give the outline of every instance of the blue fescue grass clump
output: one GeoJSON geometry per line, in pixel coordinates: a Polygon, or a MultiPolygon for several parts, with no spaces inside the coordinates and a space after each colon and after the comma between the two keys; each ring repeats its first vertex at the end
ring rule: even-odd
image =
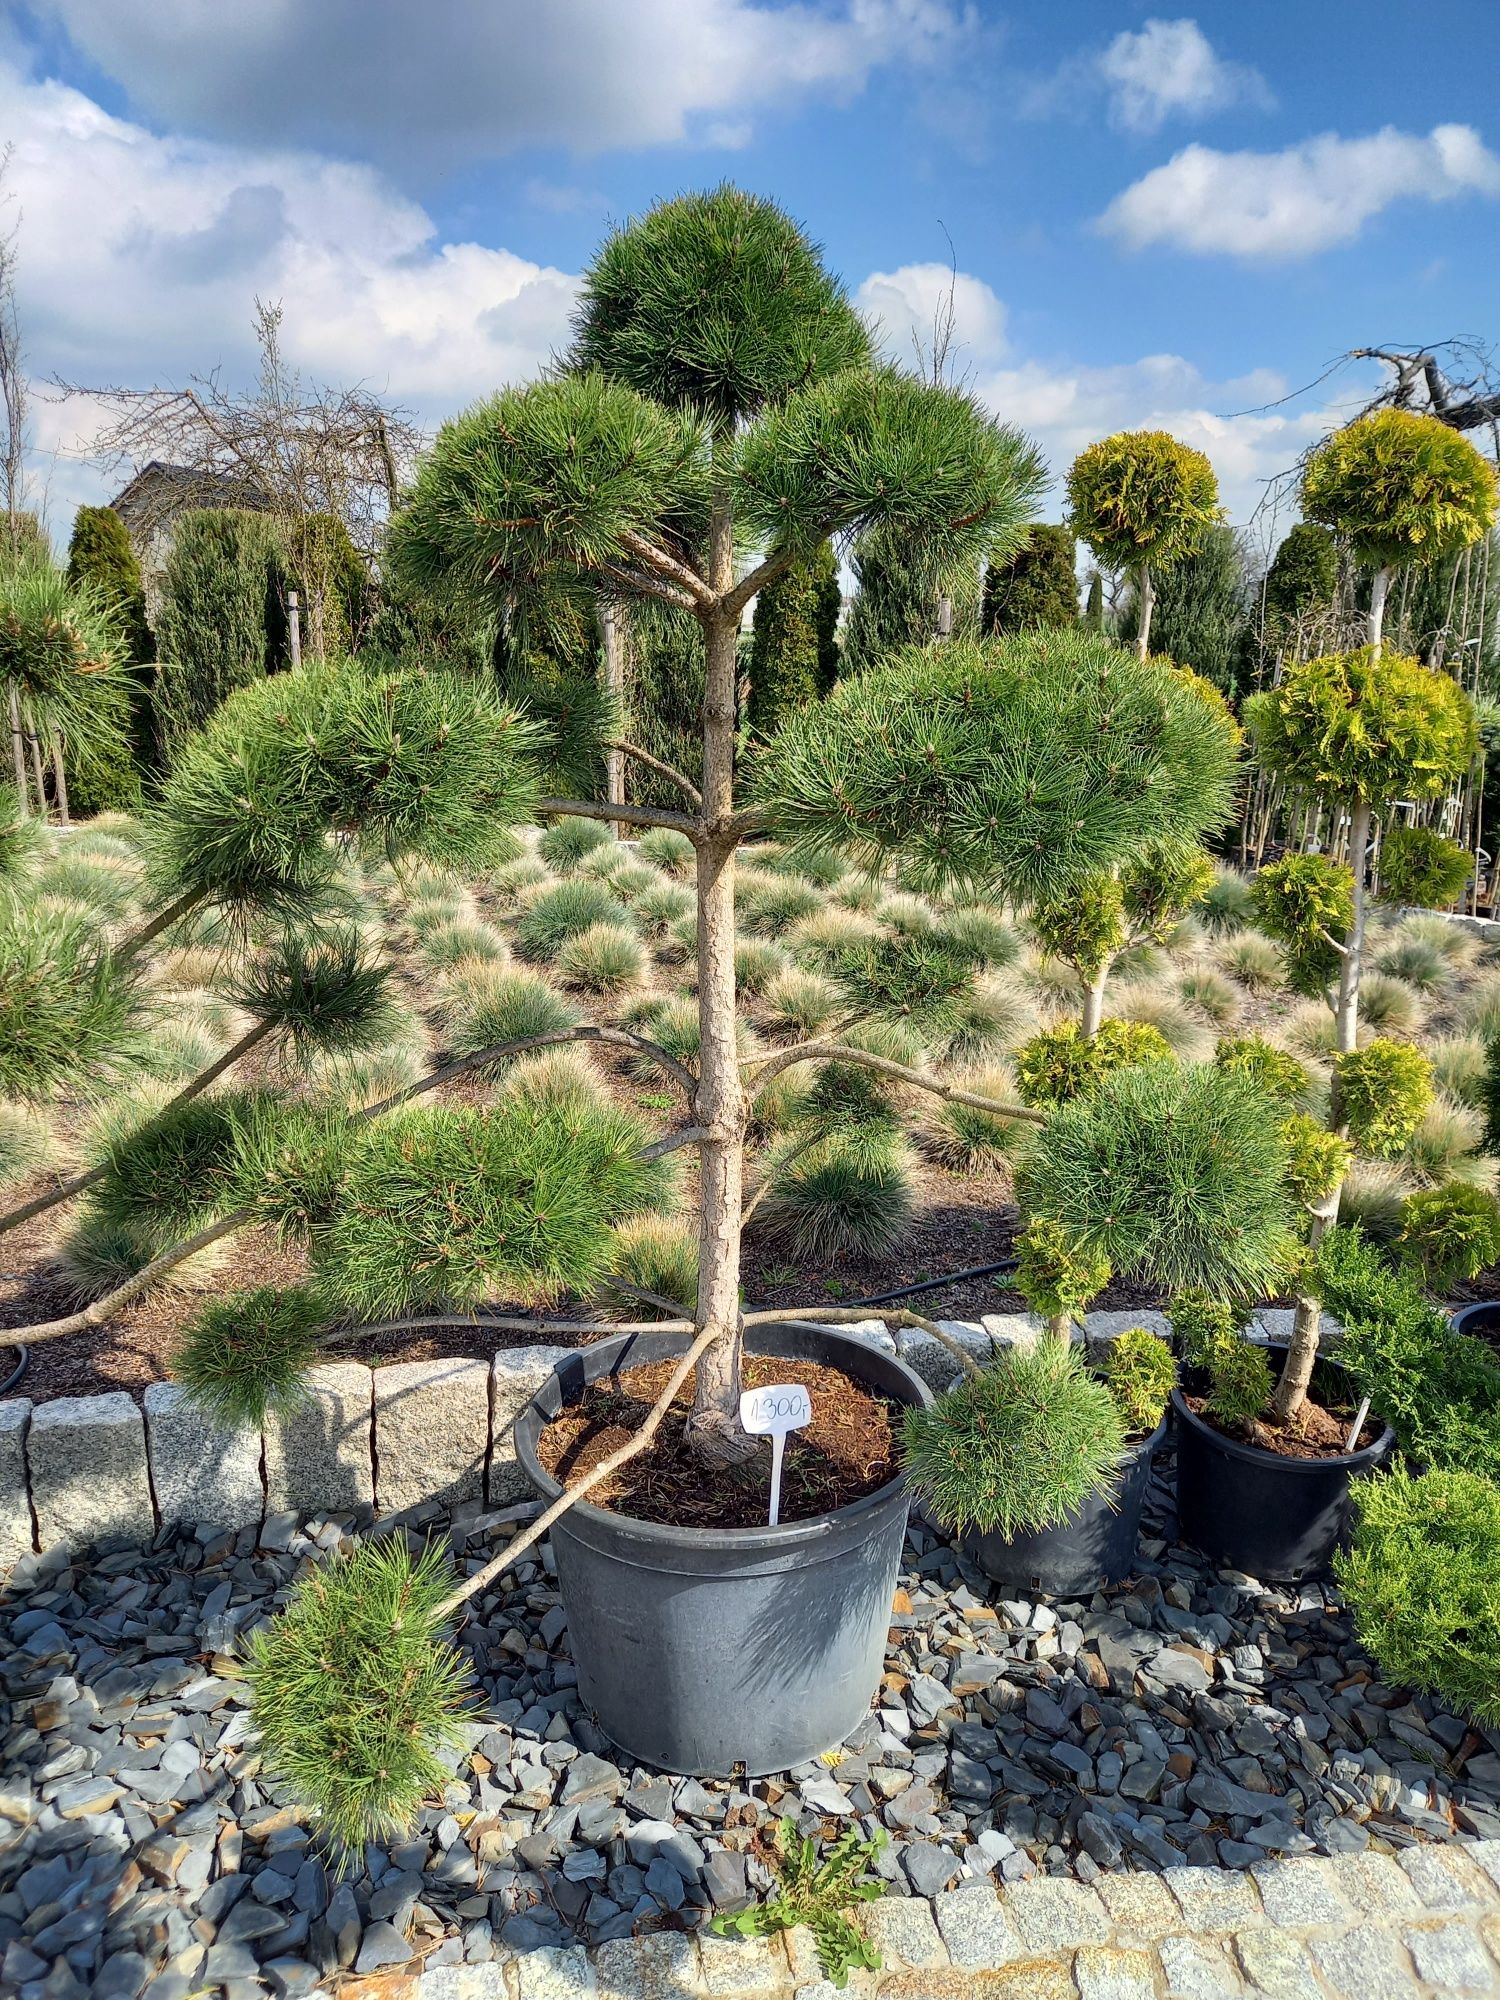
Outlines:
{"type": "Polygon", "coordinates": [[[471,1702],[468,1661],[440,1635],[440,1607],[454,1580],[443,1550],[430,1547],[414,1560],[403,1537],[370,1541],[323,1563],[302,1582],[284,1610],[250,1640],[245,1671],[263,1758],[314,1816],[333,1844],[354,1858],[366,1842],[404,1830],[427,1795],[439,1791],[452,1773],[441,1753],[459,1748],[461,1724],[471,1702]]]}

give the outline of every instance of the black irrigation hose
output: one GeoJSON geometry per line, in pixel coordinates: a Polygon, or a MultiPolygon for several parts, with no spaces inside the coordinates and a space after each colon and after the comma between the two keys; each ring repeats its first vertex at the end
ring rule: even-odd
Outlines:
{"type": "Polygon", "coordinates": [[[858,1308],[892,1303],[904,1298],[927,1292],[946,1289],[968,1280],[1012,1272],[1017,1268],[1018,1260],[1013,1257],[983,1266],[974,1267],[943,1276],[929,1279],[881,1294],[849,1302],[851,1307],[858,1308]]]}
{"type": "Polygon", "coordinates": [[[8,1394],[23,1378],[29,1365],[30,1355],[29,1350],[26,1346],[16,1343],[16,1348],[19,1358],[16,1366],[8,1378],[0,1386],[0,1397],[8,1394]]]}

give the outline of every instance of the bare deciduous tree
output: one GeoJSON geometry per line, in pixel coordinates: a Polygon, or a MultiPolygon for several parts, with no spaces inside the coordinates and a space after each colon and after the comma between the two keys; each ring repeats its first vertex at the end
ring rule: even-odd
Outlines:
{"type": "Polygon", "coordinates": [[[202,474],[219,491],[241,492],[244,504],[264,510],[277,522],[289,567],[304,594],[306,651],[314,658],[324,655],[328,608],[339,565],[338,539],[329,533],[329,517],[342,523],[360,556],[373,564],[384,524],[424,439],[408,414],[362,386],[338,388],[306,381],[283,354],[281,305],[256,300],[254,325],[261,363],[255,389],[244,393],[225,386],[219,371],[190,378],[186,387],[90,388],[62,382],[65,392],[90,396],[112,414],[93,440],[91,456],[109,467],[136,471],[155,459],[202,474]]]}

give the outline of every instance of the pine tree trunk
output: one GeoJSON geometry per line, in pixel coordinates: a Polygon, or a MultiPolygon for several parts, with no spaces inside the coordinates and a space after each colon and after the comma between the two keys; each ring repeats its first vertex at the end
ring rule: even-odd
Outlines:
{"type": "MultiPolygon", "coordinates": [[[[729,826],[733,811],[734,754],[737,719],[737,653],[735,620],[720,610],[705,614],[706,664],[703,777],[703,832],[697,852],[697,936],[700,1043],[696,1121],[704,1133],[699,1149],[700,1183],[698,1330],[719,1330],[697,1367],[694,1407],[687,1427],[695,1446],[707,1460],[723,1463],[742,1459],[753,1446],[740,1427],[741,1345],[739,1286],[746,1102],[739,1069],[736,1033],[734,884],[736,839],[729,826]]],[[[709,582],[720,599],[733,583],[732,519],[721,501],[712,515],[709,582]]]]}
{"type": "Polygon", "coordinates": [[[20,811],[24,814],[29,810],[28,792],[19,699],[16,689],[12,686],[8,692],[9,716],[13,757],[14,778],[20,811]]]}
{"type": "Polygon", "coordinates": [[[1097,1033],[1103,1017],[1106,986],[1113,961],[1111,958],[1100,970],[1096,977],[1085,989],[1080,1027],[1085,1038],[1093,1038],[1097,1033]]]}
{"type": "MultiPolygon", "coordinates": [[[[626,686],[625,641],[623,613],[614,602],[606,601],[601,604],[599,613],[603,654],[604,686],[614,705],[615,717],[614,728],[628,734],[625,708],[626,686]]],[[[625,756],[619,748],[609,747],[605,753],[606,801],[611,804],[625,804],[625,756]]],[[[615,822],[613,828],[616,838],[623,838],[627,831],[623,823],[615,822]]]]}
{"type": "Polygon", "coordinates": [[[1149,565],[1142,563],[1139,574],[1139,597],[1138,601],[1139,615],[1137,645],[1138,656],[1143,660],[1148,657],[1150,629],[1154,604],[1154,592],[1149,565]]]}
{"type": "MultiPolygon", "coordinates": [[[[1336,1047],[1339,1054],[1350,1053],[1357,1047],[1358,1010],[1366,913],[1365,879],[1371,826],[1371,807],[1365,799],[1356,799],[1352,808],[1349,841],[1349,861],[1353,874],[1353,920],[1342,961],[1336,1010],[1336,1047]]],[[[1306,1399],[1320,1340],[1321,1310],[1317,1300],[1306,1295],[1298,1296],[1289,1348],[1272,1405],[1273,1422],[1283,1426],[1296,1423],[1306,1399]]],[[[1315,1254],[1325,1233],[1337,1218],[1342,1181],[1313,1208],[1308,1247],[1315,1254]]],[[[1337,1131],[1343,1126],[1335,1072],[1330,1109],[1330,1126],[1337,1131]]]]}
{"type": "Polygon", "coordinates": [[[58,805],[60,822],[64,826],[70,825],[70,810],[64,763],[62,741],[54,730],[52,737],[52,764],[54,776],[54,787],[58,805]]]}
{"type": "Polygon", "coordinates": [[[40,744],[31,712],[28,706],[23,705],[22,711],[23,729],[29,752],[34,781],[39,815],[45,819],[48,815],[48,810],[40,744]]]}

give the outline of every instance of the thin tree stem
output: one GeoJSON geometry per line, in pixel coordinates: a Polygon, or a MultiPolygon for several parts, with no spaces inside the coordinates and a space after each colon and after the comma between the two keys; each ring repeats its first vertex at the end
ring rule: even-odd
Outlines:
{"type": "Polygon", "coordinates": [[[617,751],[626,758],[637,762],[661,775],[680,789],[695,809],[701,809],[703,801],[699,788],[682,772],[672,765],[629,741],[612,739],[607,741],[605,747],[617,751]]]}
{"type": "Polygon", "coordinates": [[[132,959],[146,945],[206,899],[206,891],[192,889],[180,896],[144,926],[118,945],[115,954],[122,961],[132,959]]]}
{"type": "Polygon", "coordinates": [[[763,1060],[751,1097],[758,1098],[774,1078],[796,1064],[814,1060],[850,1061],[924,1090],[947,1101],[962,1104],[1000,1116],[1040,1125],[1047,1123],[1045,1113],[964,1090],[925,1073],[858,1048],[834,1042],[818,1040],[800,1044],[763,1060]]]}

